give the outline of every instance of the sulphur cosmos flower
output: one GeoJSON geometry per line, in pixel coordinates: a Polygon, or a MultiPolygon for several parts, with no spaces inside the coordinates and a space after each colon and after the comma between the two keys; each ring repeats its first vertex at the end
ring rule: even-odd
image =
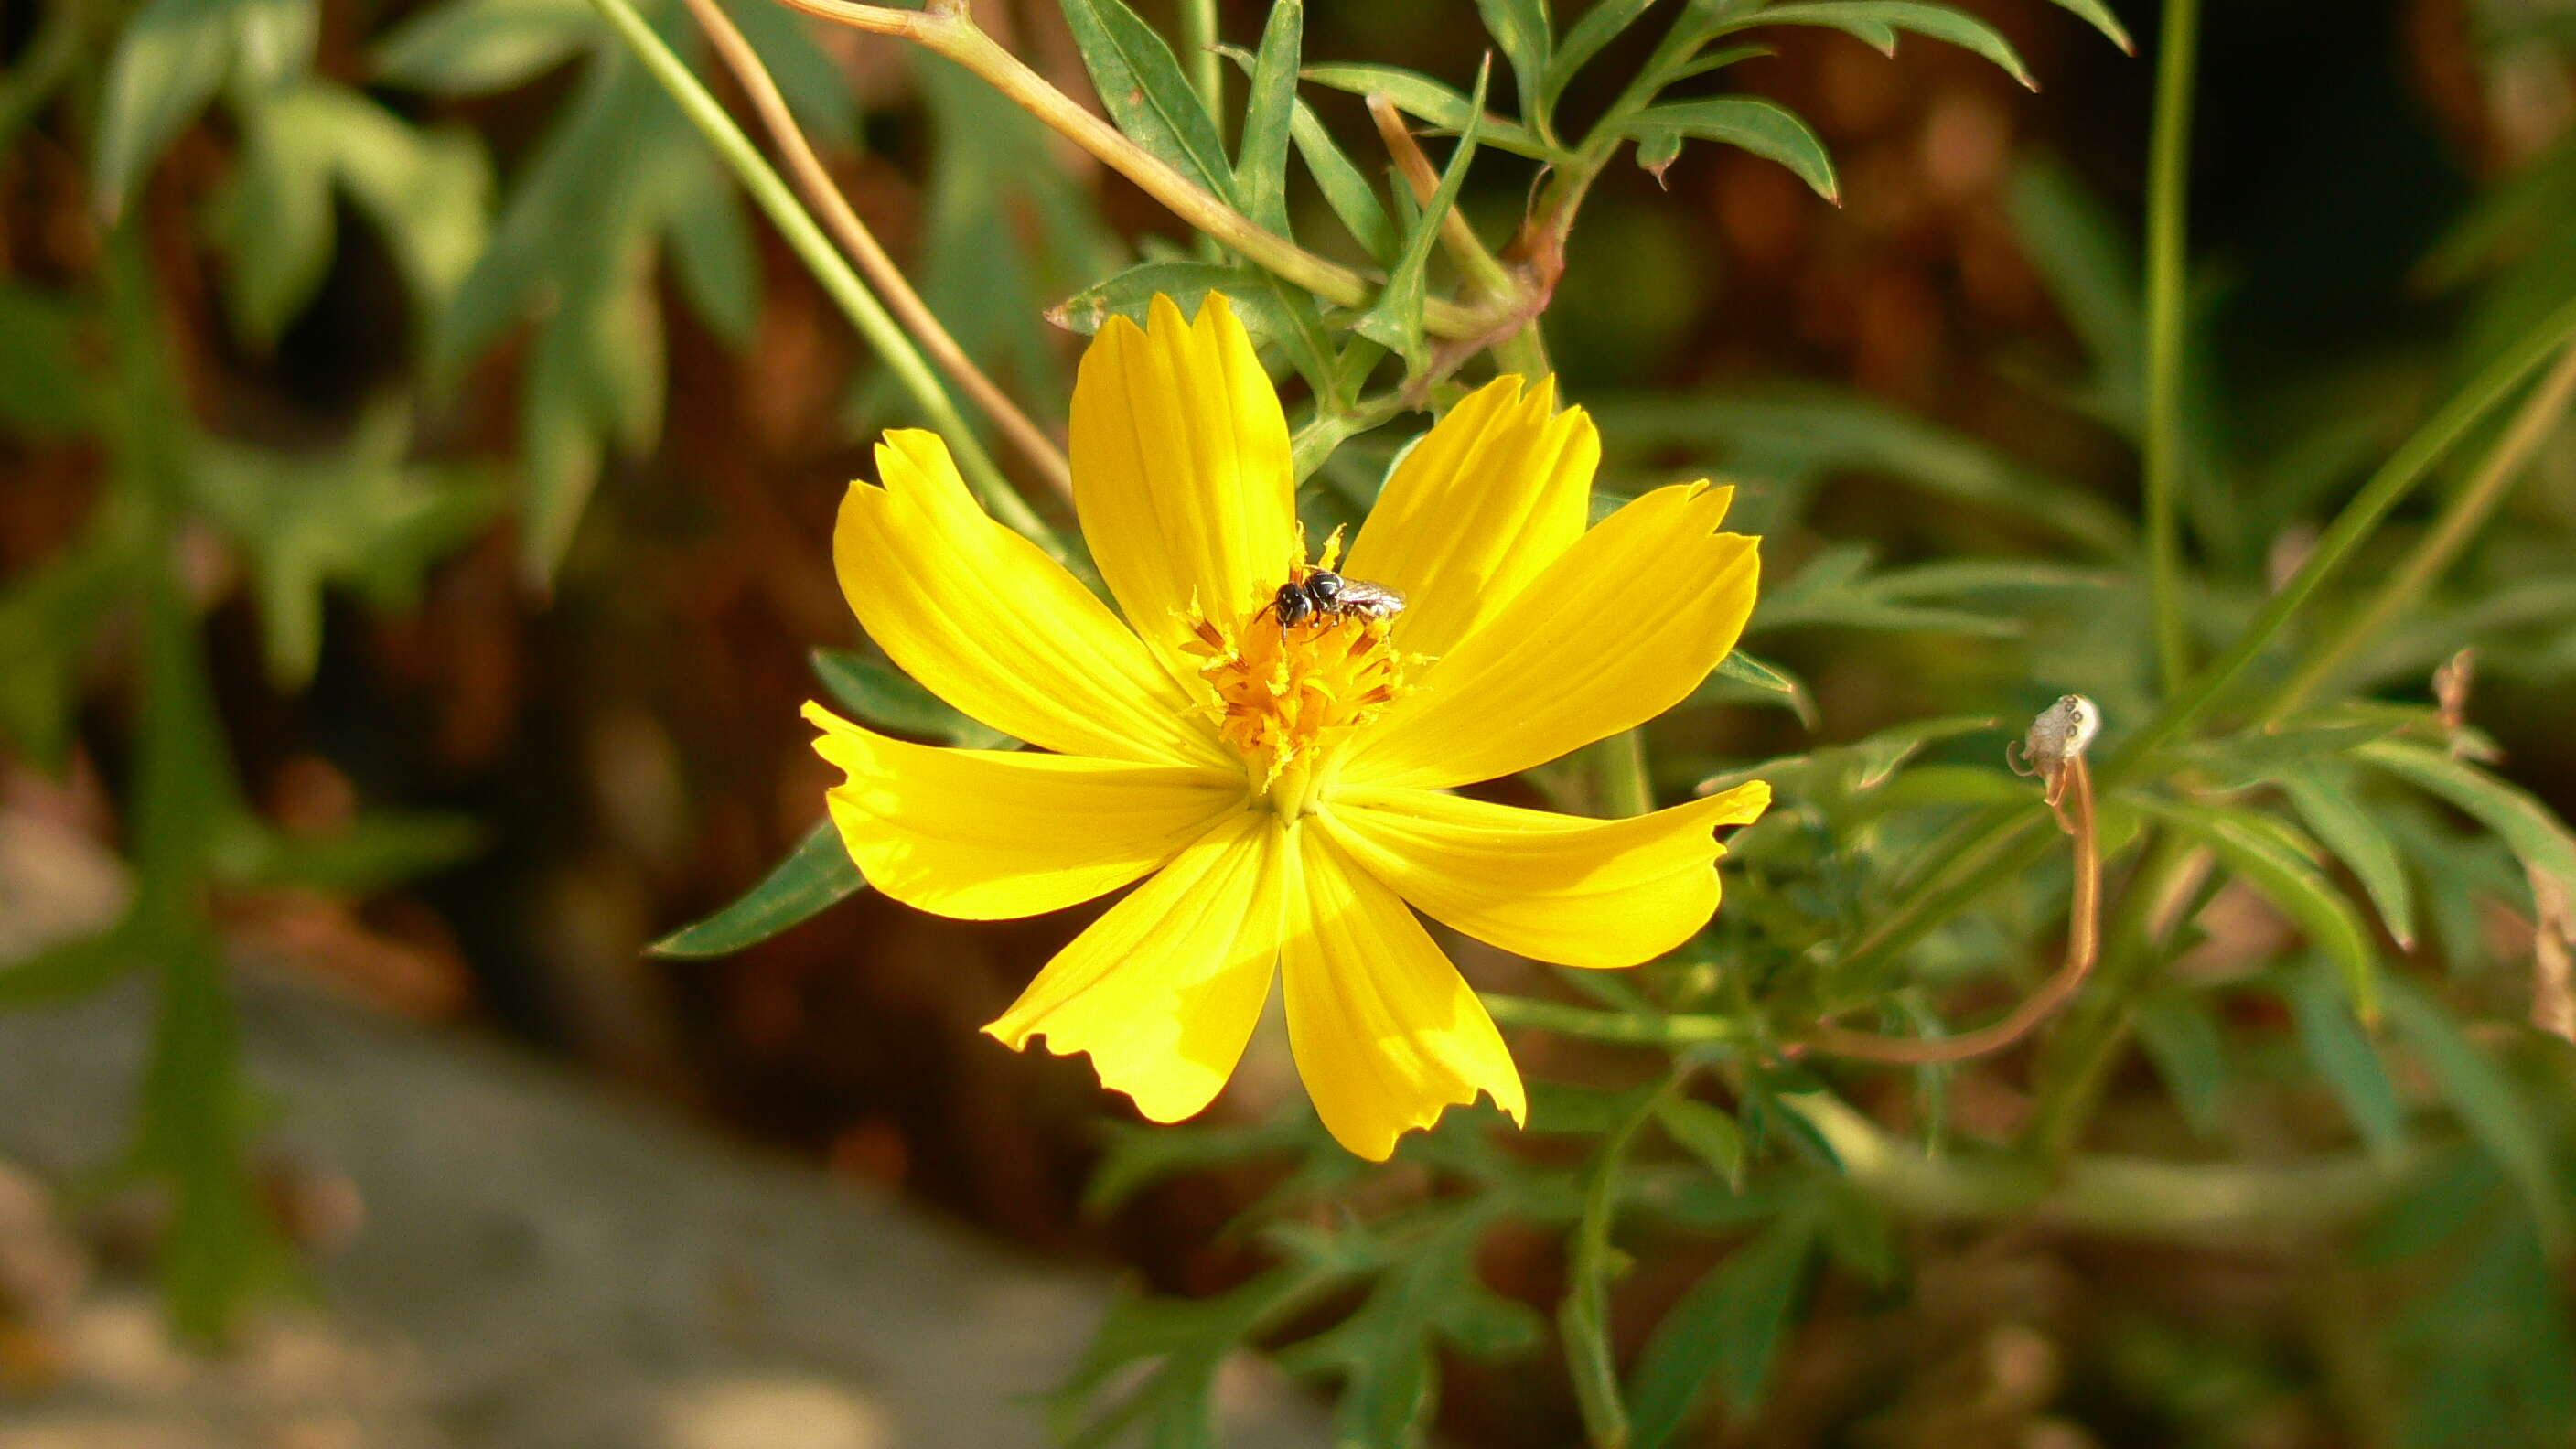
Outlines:
{"type": "Polygon", "coordinates": [[[1279,975],[1293,1055],[1324,1124],[1354,1154],[1384,1160],[1401,1134],[1484,1092],[1520,1121],[1525,1091],[1493,1021],[1413,912],[1508,951],[1572,967],[1630,967],[1687,941],[1719,905],[1714,826],[1752,821],[1769,801],[1761,783],[1627,820],[1579,818],[1465,798],[1451,788],[1513,774],[1645,721],[1683,700],[1729,652],[1755,600],[1755,541],[1719,530],[1731,490],[1698,483],[1656,489],[1585,528],[1599,438],[1583,411],[1555,409],[1552,382],[1501,378],[1456,405],[1399,464],[1343,559],[1310,560],[1295,515],[1289,429],[1243,329],[1215,293],[1191,322],[1159,295],[1145,327],[1113,317],[1083,357],[1073,400],[1070,451],[1078,522],[1118,611],[974,502],[936,435],[891,431],[877,450],[879,483],[854,483],[838,515],[833,553],[856,616],[894,662],[961,711],[1046,752],[943,749],[895,740],[808,705],[822,756],[847,774],[828,805],[852,857],[875,888],[918,909],[963,919],[1012,919],[1060,909],[1142,881],[1061,951],[987,1032],[1012,1047],[1089,1054],[1101,1080],[1158,1122],[1196,1115],[1229,1080],[1279,975]],[[1392,620],[1322,616],[1283,627],[1271,601],[1280,587],[1330,563],[1409,598],[1392,620]]]}

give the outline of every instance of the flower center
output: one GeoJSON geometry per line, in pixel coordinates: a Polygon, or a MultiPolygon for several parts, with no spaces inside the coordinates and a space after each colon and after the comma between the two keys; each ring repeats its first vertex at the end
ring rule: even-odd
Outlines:
{"type": "MultiPolygon", "coordinates": [[[[1405,657],[1390,647],[1386,619],[1321,612],[1283,626],[1276,608],[1266,606],[1232,621],[1212,619],[1194,610],[1188,620],[1193,635],[1184,647],[1207,660],[1198,672],[1213,690],[1219,733],[1258,773],[1259,788],[1277,798],[1284,812],[1304,813],[1316,772],[1326,753],[1402,694],[1405,657]]],[[[1300,566],[1290,582],[1301,582],[1308,569],[1300,566]]]]}

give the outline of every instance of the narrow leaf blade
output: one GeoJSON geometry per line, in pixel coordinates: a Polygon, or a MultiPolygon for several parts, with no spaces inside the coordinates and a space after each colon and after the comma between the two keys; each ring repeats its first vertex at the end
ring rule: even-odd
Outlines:
{"type": "Polygon", "coordinates": [[[650,948],[654,955],[678,958],[708,958],[732,954],[787,930],[866,888],[866,883],[845,848],[835,825],[828,819],[817,825],[777,867],[737,900],[716,913],[664,937],[650,948]]]}

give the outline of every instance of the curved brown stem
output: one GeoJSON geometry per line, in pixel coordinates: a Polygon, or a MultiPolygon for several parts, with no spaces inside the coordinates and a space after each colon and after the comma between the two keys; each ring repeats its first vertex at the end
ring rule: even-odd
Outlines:
{"type": "Polygon", "coordinates": [[[1898,1037],[1847,1029],[1823,1022],[1799,1044],[1808,1051],[1862,1060],[1904,1064],[1934,1064],[1967,1060],[1999,1051],[2021,1040],[2065,1005],[2083,983],[2098,956],[2100,865],[2092,786],[2082,755],[2070,755],[2061,774],[2051,784],[2052,804],[2074,847],[2074,877],[2066,955],[2058,972],[2006,1016],[1980,1029],[1943,1038],[1898,1037]]]}
{"type": "Polygon", "coordinates": [[[741,84],[801,194],[828,231],[886,301],[888,307],[944,371],[953,378],[1060,497],[1070,498],[1070,474],[1066,454],[975,364],[911,285],[831,178],[756,53],[716,0],[685,0],[721,59],[741,84]]]}

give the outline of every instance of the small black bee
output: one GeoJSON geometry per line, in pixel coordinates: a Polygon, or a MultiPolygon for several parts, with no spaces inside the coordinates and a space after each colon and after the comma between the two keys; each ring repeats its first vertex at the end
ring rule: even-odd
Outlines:
{"type": "Polygon", "coordinates": [[[1340,619],[1344,618],[1387,619],[1402,611],[1406,604],[1402,594],[1385,586],[1349,578],[1329,570],[1316,570],[1302,583],[1283,584],[1274,596],[1274,611],[1283,630],[1311,618],[1340,619]]]}

